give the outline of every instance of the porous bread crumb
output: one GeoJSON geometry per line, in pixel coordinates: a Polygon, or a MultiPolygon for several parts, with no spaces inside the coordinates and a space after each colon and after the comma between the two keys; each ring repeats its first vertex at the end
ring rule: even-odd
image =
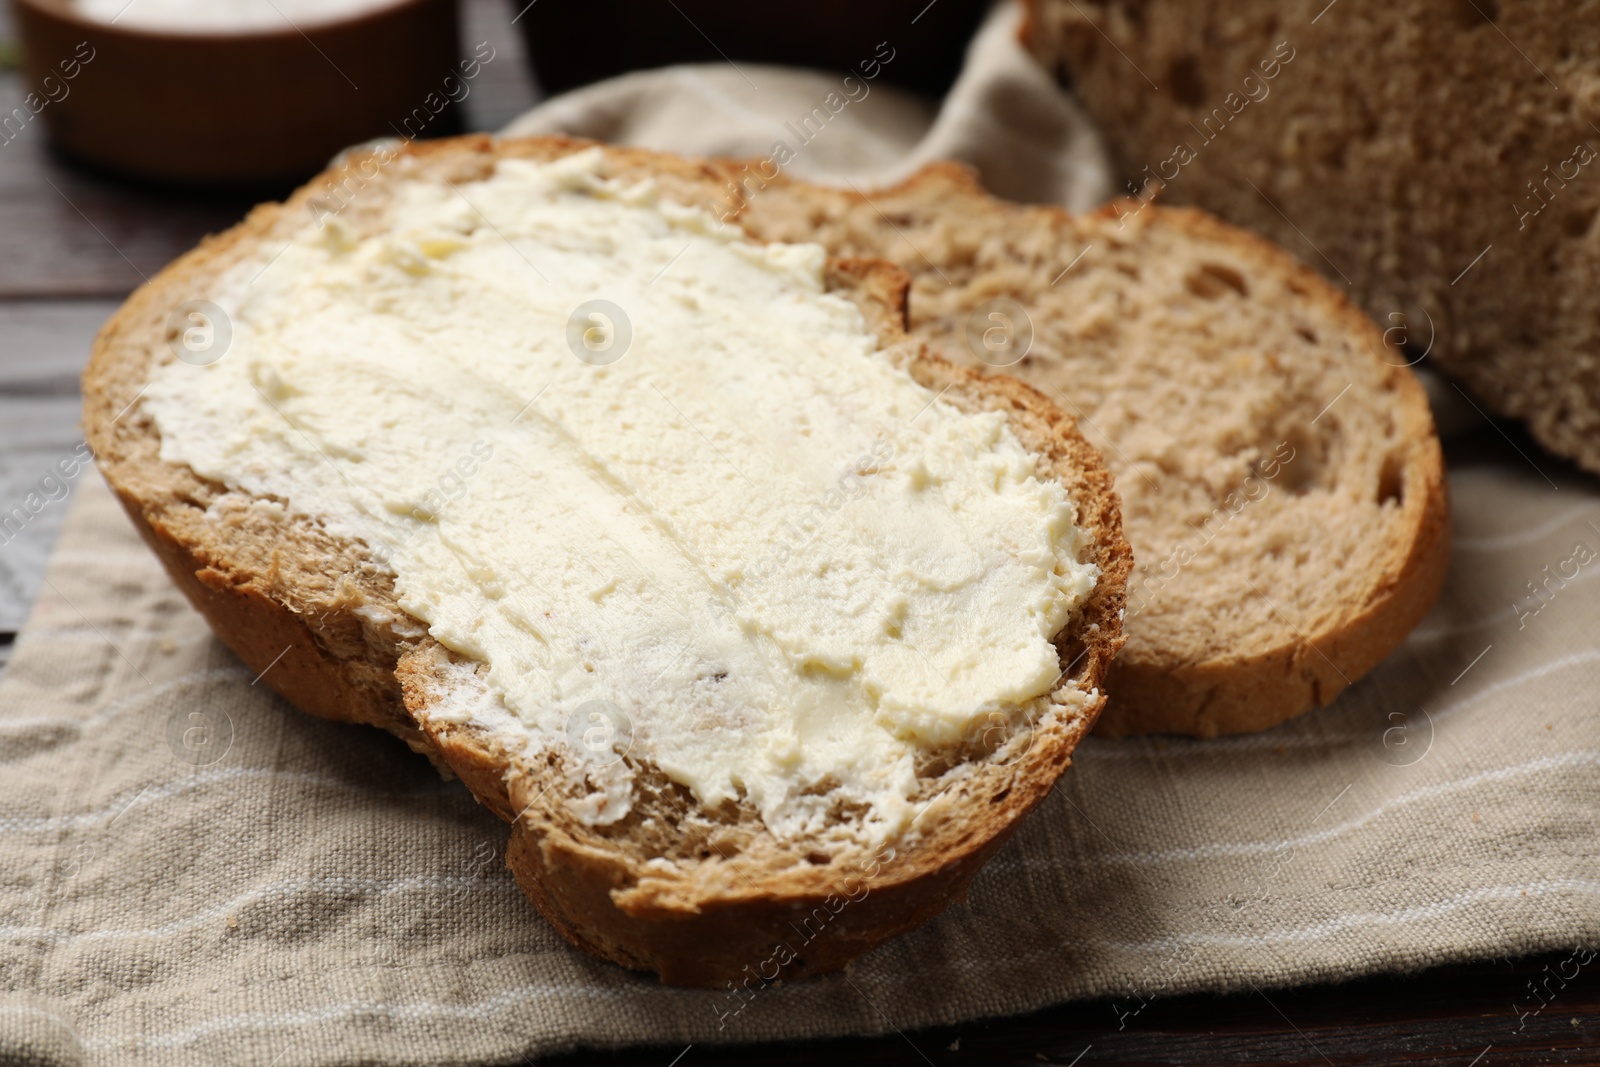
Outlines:
{"type": "Polygon", "coordinates": [[[1542,445],[1600,473],[1600,321],[1593,304],[1600,269],[1600,19],[1553,3],[1502,4],[1487,0],[1353,0],[1288,9],[1274,0],[1030,0],[1029,43],[1042,61],[1059,72],[1108,137],[1127,181],[1164,176],[1163,202],[1198,205],[1277,240],[1356,298],[1377,321],[1465,385],[1485,411],[1522,419],[1542,445]],[[1175,158],[1177,145],[1191,148],[1193,159],[1175,158]]]}

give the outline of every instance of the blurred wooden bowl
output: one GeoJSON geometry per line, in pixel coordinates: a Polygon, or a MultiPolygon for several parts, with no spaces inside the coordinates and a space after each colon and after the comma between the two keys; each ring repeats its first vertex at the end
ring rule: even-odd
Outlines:
{"type": "Polygon", "coordinates": [[[198,185],[268,184],[295,181],[317,172],[338,150],[373,137],[454,132],[459,123],[444,80],[459,77],[456,0],[399,0],[339,19],[271,30],[179,32],[96,21],[73,10],[70,0],[13,0],[27,77],[54,145],[71,157],[123,174],[159,182],[198,185]]]}

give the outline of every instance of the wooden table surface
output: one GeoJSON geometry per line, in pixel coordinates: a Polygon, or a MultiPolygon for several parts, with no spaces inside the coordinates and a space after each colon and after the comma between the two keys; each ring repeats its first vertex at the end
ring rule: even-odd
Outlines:
{"type": "MultiPolygon", "coordinates": [[[[1402,1063],[1463,1065],[1600,1063],[1600,965],[1591,964],[1564,985],[1551,979],[1571,954],[1562,952],[1542,957],[1472,963],[1412,975],[1375,977],[1344,984],[1221,996],[1195,995],[1154,1001],[1122,1027],[1111,1001],[1073,1003],[1026,1016],[872,1039],[758,1046],[659,1047],[616,1053],[577,1053],[548,1063],[706,1066],[742,1063],[1065,1064],[1308,1064],[1402,1063]],[[1532,987],[1553,990],[1535,1000],[1532,987]]],[[[206,234],[231,226],[262,194],[200,194],[143,188],[53,158],[36,123],[0,151],[0,502],[18,501],[52,460],[77,445],[77,378],[94,332],[131,288],[206,234]]],[[[488,39],[497,52],[464,104],[467,129],[494,129],[538,99],[506,0],[466,0],[465,47],[488,39]]],[[[65,507],[51,507],[0,552],[0,668],[29,609],[65,507]]],[[[0,108],[7,112],[22,98],[8,8],[0,18],[0,108]]]]}

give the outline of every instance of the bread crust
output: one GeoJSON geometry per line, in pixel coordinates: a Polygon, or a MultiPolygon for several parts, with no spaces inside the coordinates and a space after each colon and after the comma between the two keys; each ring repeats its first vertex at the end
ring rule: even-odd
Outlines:
{"type": "MultiPolygon", "coordinates": [[[[1049,792],[1104,703],[1102,683],[1120,645],[1125,582],[1132,565],[1110,473],[1071,419],[1022,382],[957,368],[903,341],[906,276],[891,264],[859,259],[831,263],[829,287],[853,294],[914,376],[960,407],[1001,411],[1047,475],[1060,478],[1074,501],[1100,578],[1091,597],[1058,640],[1064,669],[1058,693],[1073,696],[1043,712],[1019,758],[976,765],[931,797],[914,832],[869,867],[795,862],[781,869],[706,861],[684,878],[658,877],[538,803],[541,771],[503,734],[430,714],[448,694],[438,670],[451,657],[429,637],[397,631],[375,620],[394,605],[391,580],[369,562],[364,546],[334,537],[312,521],[259,505],[159,458],[159,433],[136,401],[154,369],[172,358],[166,345],[171,309],[206,292],[209,281],[262,244],[302,226],[315,196],[357,174],[370,152],[352,156],[280,204],[263,205],[232,231],[208,240],[138,289],[98,335],[84,380],[84,424],[103,473],[142,535],[218,636],[269,686],[312,715],[386,728],[461,778],[481,803],[513,826],[506,862],[531,902],[573,945],[628,967],[653,970],[672,983],[732,986],[834,970],[884,940],[925,921],[962,894],[973,875],[1049,792]],[[822,909],[827,929],[777,965],[775,947],[795,941],[797,926],[822,909]]],[[[503,155],[552,157],[589,146],[566,138],[500,142],[468,137],[404,147],[370,182],[380,184],[397,174],[461,180],[486,173],[503,155]]],[[[613,169],[656,175],[667,194],[721,180],[723,166],[635,150],[605,149],[613,169]]],[[[370,194],[342,208],[352,226],[379,209],[382,196],[370,194]]]]}

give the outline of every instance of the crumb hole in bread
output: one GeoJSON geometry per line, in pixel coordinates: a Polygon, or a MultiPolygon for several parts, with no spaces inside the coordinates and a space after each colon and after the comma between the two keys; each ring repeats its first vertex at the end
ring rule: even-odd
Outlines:
{"type": "Polygon", "coordinates": [[[1530,157],[1531,147],[1530,141],[1526,134],[1518,133],[1505,142],[1496,153],[1496,161],[1500,163],[1525,161],[1530,157]]]}
{"type": "Polygon", "coordinates": [[[1073,636],[1064,646],[1058,645],[1058,655],[1068,665],[1064,675],[1065,681],[1078,682],[1083,678],[1088,666],[1089,657],[1085,655],[1086,645],[1081,639],[1073,636]]]}
{"type": "Polygon", "coordinates": [[[828,866],[831,862],[831,856],[825,853],[818,851],[808,852],[805,858],[807,863],[813,866],[828,866]]]}
{"type": "Polygon", "coordinates": [[[1009,796],[1011,789],[1008,787],[991,796],[991,802],[998,805],[1004,802],[1009,796]]]}
{"type": "Polygon", "coordinates": [[[1377,492],[1377,501],[1380,506],[1387,506],[1392,503],[1397,507],[1403,504],[1404,490],[1404,464],[1401,457],[1392,452],[1386,455],[1380,469],[1377,492]]]}
{"type": "Polygon", "coordinates": [[[1177,57],[1167,67],[1166,78],[1174,98],[1179,104],[1192,107],[1200,104],[1206,97],[1205,85],[1195,55],[1185,53],[1177,57]]]}
{"type": "Polygon", "coordinates": [[[1248,297],[1248,286],[1242,274],[1234,268],[1219,263],[1203,263],[1185,277],[1185,288],[1194,295],[1209,300],[1218,299],[1230,290],[1240,297],[1248,297]]]}
{"type": "Polygon", "coordinates": [[[1079,63],[1086,68],[1091,65],[1098,51],[1098,35],[1082,37],[1076,41],[1075,54],[1070,61],[1065,55],[1051,64],[1051,71],[1060,87],[1069,94],[1074,93],[1075,83],[1073,65],[1079,63]]]}
{"type": "Polygon", "coordinates": [[[1310,344],[1314,345],[1318,343],[1318,336],[1315,331],[1304,325],[1296,325],[1295,330],[1296,334],[1310,344]]]}
{"type": "Polygon", "coordinates": [[[1457,24],[1464,29],[1471,29],[1497,22],[1500,16],[1499,0],[1454,0],[1454,13],[1457,24]]]}
{"type": "Polygon", "coordinates": [[[726,862],[744,851],[748,839],[734,826],[720,826],[712,828],[710,837],[707,843],[712,850],[726,862]]]}
{"type": "MultiPolygon", "coordinates": [[[[1303,495],[1318,485],[1321,472],[1321,447],[1313,434],[1303,429],[1293,429],[1280,439],[1262,447],[1260,455],[1274,459],[1276,472],[1272,483],[1292,495],[1303,495]]],[[[1258,464],[1258,473],[1264,477],[1264,464],[1258,464]]]]}
{"type": "Polygon", "coordinates": [[[1140,280],[1141,274],[1136,265],[1118,262],[1114,265],[1116,270],[1126,276],[1136,281],[1140,280]]]}

